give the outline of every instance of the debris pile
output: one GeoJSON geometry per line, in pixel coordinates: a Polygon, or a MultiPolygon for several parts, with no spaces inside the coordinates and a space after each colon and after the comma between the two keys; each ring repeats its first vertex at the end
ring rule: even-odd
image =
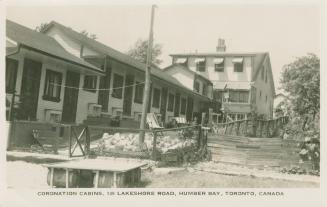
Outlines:
{"type": "MultiPolygon", "coordinates": [[[[139,134],[131,133],[116,133],[112,135],[108,134],[109,133],[104,133],[101,139],[98,144],[98,151],[108,151],[112,150],[116,151],[133,152],[140,152],[139,138],[139,134]]],[[[176,137],[166,136],[157,136],[157,142],[156,149],[160,154],[163,153],[176,151],[185,148],[196,147],[196,139],[188,139],[176,137]]],[[[146,134],[144,141],[143,151],[151,152],[153,149],[153,134],[146,134]]]]}

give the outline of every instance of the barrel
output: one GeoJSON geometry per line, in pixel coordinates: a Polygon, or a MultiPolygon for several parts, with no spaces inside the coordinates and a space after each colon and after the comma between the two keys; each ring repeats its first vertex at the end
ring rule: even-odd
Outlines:
{"type": "MultiPolygon", "coordinates": [[[[64,169],[56,169],[55,167],[53,174],[53,186],[57,187],[58,188],[65,188],[66,186],[66,170],[64,169]]],[[[78,187],[78,177],[79,179],[78,172],[76,171],[69,171],[68,178],[69,187],[71,188],[78,187]]],[[[47,184],[50,185],[51,173],[50,167],[48,170],[47,179],[47,184]]]]}

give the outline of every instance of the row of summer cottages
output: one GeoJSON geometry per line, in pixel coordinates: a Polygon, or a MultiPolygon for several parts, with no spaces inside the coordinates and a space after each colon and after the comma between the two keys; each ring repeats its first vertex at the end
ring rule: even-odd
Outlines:
{"type": "MultiPolygon", "coordinates": [[[[97,41],[91,39],[59,23],[52,21],[42,33],[35,31],[11,21],[7,19],[6,24],[6,102],[8,119],[12,100],[14,100],[14,119],[46,122],[81,123],[91,120],[96,123],[107,122],[106,118],[119,117],[124,127],[138,127],[141,116],[144,82],[145,65],[132,58],[97,41]],[[15,92],[15,99],[11,98],[15,92]]],[[[187,121],[193,121],[196,116],[199,123],[201,117],[201,113],[211,111],[213,116],[208,119],[217,122],[225,121],[229,119],[244,119],[253,111],[267,118],[272,118],[273,100],[275,94],[269,57],[269,53],[227,53],[224,40],[219,40],[216,53],[172,54],[173,64],[163,69],[151,66],[151,93],[148,111],[156,114],[163,123],[168,123],[175,117],[185,117],[187,121]]]]}

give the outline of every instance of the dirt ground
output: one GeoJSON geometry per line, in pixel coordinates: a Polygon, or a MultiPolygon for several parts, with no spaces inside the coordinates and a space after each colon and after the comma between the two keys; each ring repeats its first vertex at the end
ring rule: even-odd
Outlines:
{"type": "MultiPolygon", "coordinates": [[[[152,171],[146,171],[142,173],[142,181],[140,187],[151,188],[198,188],[196,187],[205,188],[308,188],[319,187],[319,183],[311,182],[294,181],[266,178],[257,178],[249,176],[234,176],[198,171],[191,171],[184,169],[173,171],[167,171],[167,173],[156,173],[156,170],[152,171]]],[[[7,161],[7,184],[8,188],[49,188],[46,182],[47,169],[40,164],[42,163],[34,163],[22,161],[7,161]]]]}

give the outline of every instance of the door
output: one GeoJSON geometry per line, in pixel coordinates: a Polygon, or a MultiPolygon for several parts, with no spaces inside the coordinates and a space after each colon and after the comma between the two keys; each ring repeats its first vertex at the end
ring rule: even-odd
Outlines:
{"type": "MultiPolygon", "coordinates": [[[[76,115],[78,98],[80,78],[80,74],[78,73],[67,71],[64,97],[62,115],[62,122],[67,123],[74,123],[76,120],[76,115]]],[[[85,113],[87,113],[86,110],[85,113]]]]}
{"type": "Polygon", "coordinates": [[[104,112],[108,112],[109,95],[110,85],[111,72],[111,68],[107,68],[106,71],[106,75],[101,77],[100,78],[100,82],[99,87],[101,90],[99,90],[98,100],[98,104],[102,106],[102,111],[104,112]],[[109,89],[107,90],[103,90],[104,89],[109,89]]]}
{"type": "Polygon", "coordinates": [[[42,64],[43,63],[28,59],[24,59],[24,63],[22,81],[20,100],[21,103],[19,109],[20,109],[17,115],[18,119],[29,120],[36,120],[37,115],[37,111],[39,92],[41,73],[42,64]]]}
{"type": "Polygon", "coordinates": [[[190,97],[188,97],[187,104],[186,117],[187,121],[192,121],[193,107],[193,99],[190,97]]]}
{"type": "Polygon", "coordinates": [[[175,100],[175,107],[174,116],[177,117],[179,116],[180,100],[180,93],[176,93],[175,100]]]}
{"type": "Polygon", "coordinates": [[[127,116],[131,116],[132,103],[133,93],[134,76],[128,74],[127,76],[126,74],[125,87],[124,97],[123,106],[123,114],[127,116]]]}
{"type": "Polygon", "coordinates": [[[164,122],[165,124],[166,113],[167,103],[168,89],[166,88],[162,88],[161,103],[160,114],[163,116],[161,116],[163,124],[164,122]]]}

